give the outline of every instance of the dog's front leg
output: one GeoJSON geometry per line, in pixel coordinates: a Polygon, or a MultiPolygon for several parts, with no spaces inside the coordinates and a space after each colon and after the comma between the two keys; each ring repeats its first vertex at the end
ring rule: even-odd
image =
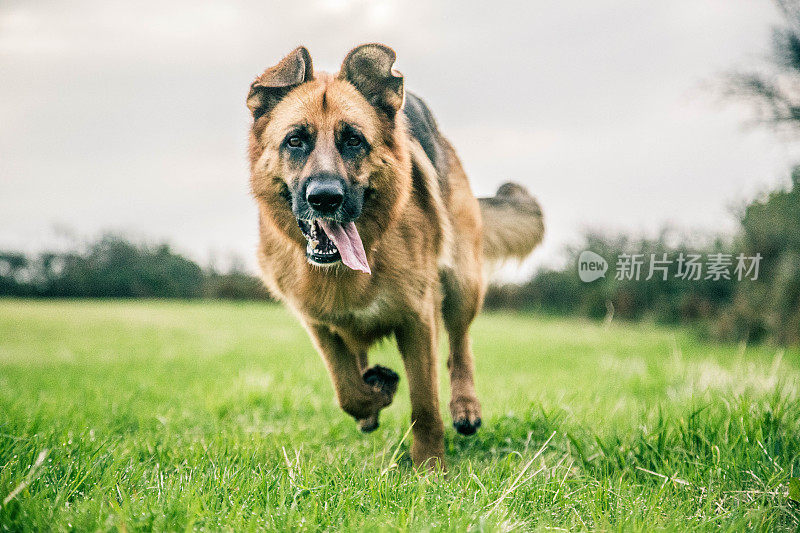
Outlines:
{"type": "Polygon", "coordinates": [[[338,403],[343,410],[355,418],[361,430],[368,433],[378,427],[378,412],[391,403],[397,386],[398,378],[395,373],[382,367],[375,367],[362,374],[361,364],[366,350],[360,347],[355,349],[350,348],[343,338],[323,325],[309,325],[309,330],[315,345],[325,362],[333,383],[338,403]]]}
{"type": "Polygon", "coordinates": [[[418,467],[424,465],[429,468],[445,468],[443,435],[444,430],[439,408],[438,393],[436,324],[433,305],[423,315],[413,318],[396,330],[398,346],[404,362],[409,384],[412,411],[413,437],[411,452],[413,463],[418,467]]]}

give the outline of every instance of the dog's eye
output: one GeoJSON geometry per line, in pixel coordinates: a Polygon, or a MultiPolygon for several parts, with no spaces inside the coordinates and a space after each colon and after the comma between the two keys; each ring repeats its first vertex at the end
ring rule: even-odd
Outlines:
{"type": "Polygon", "coordinates": [[[298,148],[303,146],[303,141],[300,136],[294,135],[288,138],[287,142],[288,146],[289,146],[293,148],[298,148]]]}
{"type": "Polygon", "coordinates": [[[354,135],[351,135],[346,139],[345,144],[349,147],[358,147],[362,145],[362,141],[359,136],[354,135]]]}

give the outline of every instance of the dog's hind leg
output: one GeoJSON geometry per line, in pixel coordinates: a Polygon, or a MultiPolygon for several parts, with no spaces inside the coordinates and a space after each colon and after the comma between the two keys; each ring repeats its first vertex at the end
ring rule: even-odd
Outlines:
{"type": "Polygon", "coordinates": [[[444,459],[444,430],[439,408],[438,398],[436,322],[432,303],[429,312],[424,316],[411,319],[396,330],[398,345],[405,367],[408,380],[412,411],[411,415],[413,439],[411,450],[412,461],[416,467],[424,466],[431,468],[445,468],[444,459]]]}
{"type": "Polygon", "coordinates": [[[320,354],[322,354],[334,385],[337,400],[341,408],[356,419],[362,431],[368,432],[378,428],[378,414],[381,409],[391,404],[399,379],[391,370],[376,366],[362,373],[361,360],[366,358],[366,351],[361,349],[351,349],[340,335],[321,325],[309,325],[308,329],[320,354]]]}
{"type": "Polygon", "coordinates": [[[460,434],[469,435],[475,433],[481,424],[481,407],[475,391],[474,380],[474,364],[469,333],[469,327],[480,308],[482,296],[482,284],[479,277],[472,279],[457,275],[453,270],[441,272],[441,278],[443,293],[442,314],[449,339],[449,354],[447,365],[450,374],[451,390],[450,410],[454,427],[460,434]]]}

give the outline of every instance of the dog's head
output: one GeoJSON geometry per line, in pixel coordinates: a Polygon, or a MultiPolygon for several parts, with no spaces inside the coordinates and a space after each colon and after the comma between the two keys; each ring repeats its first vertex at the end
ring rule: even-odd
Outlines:
{"type": "Polygon", "coordinates": [[[403,76],[392,69],[396,53],[384,45],[368,44],[356,48],[347,55],[337,76],[314,72],[309,52],[303,47],[297,48],[276,65],[269,68],[251,85],[247,100],[253,119],[250,141],[251,189],[261,206],[262,216],[268,216],[279,231],[305,248],[308,261],[313,265],[326,266],[341,262],[351,269],[370,273],[367,255],[373,241],[379,237],[404,199],[405,189],[409,188],[408,155],[404,149],[402,120],[397,119],[403,100],[403,76]]]}

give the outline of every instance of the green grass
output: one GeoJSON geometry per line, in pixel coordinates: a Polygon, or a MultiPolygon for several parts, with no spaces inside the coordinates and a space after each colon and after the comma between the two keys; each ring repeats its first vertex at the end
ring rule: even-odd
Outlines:
{"type": "MultiPolygon", "coordinates": [[[[380,429],[365,436],[335,404],[329,380],[304,331],[284,309],[275,305],[208,302],[32,301],[0,300],[0,530],[320,530],[643,530],[796,530],[800,525],[800,508],[787,498],[789,478],[800,477],[800,351],[704,344],[684,331],[629,324],[602,325],[578,320],[498,314],[481,315],[473,329],[479,393],[484,409],[484,427],[471,439],[446,431],[448,475],[416,474],[407,458],[409,409],[404,379],[393,405],[382,412],[380,429]]],[[[394,345],[388,342],[374,350],[370,360],[403,370],[394,345]]],[[[442,408],[448,425],[446,373],[442,371],[442,408]]]]}

